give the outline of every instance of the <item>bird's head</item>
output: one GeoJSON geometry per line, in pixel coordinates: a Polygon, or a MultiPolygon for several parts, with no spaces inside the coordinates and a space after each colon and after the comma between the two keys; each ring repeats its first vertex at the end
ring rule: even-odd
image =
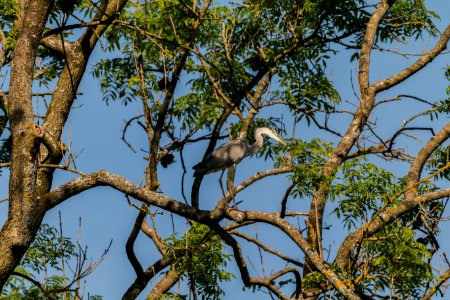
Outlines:
{"type": "Polygon", "coordinates": [[[266,127],[260,127],[262,128],[258,128],[255,133],[255,136],[259,135],[263,135],[263,134],[268,136],[283,144],[283,145],[287,145],[286,144],[276,133],[273,129],[266,127]]]}

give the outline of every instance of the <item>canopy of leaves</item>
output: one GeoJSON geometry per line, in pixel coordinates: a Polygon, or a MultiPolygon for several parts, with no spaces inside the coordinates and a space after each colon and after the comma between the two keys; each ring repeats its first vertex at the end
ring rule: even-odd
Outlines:
{"type": "Polygon", "coordinates": [[[178,273],[183,273],[183,277],[189,281],[190,285],[194,284],[198,292],[202,295],[202,299],[221,299],[225,292],[221,289],[220,282],[225,281],[229,281],[234,275],[224,270],[227,264],[230,259],[230,255],[226,254],[224,242],[210,229],[205,225],[193,222],[192,226],[182,238],[178,238],[174,235],[166,240],[169,250],[165,256],[174,260],[172,267],[176,269],[178,273]]]}
{"type": "MultiPolygon", "coordinates": [[[[228,4],[213,2],[197,32],[192,25],[199,20],[193,7],[205,1],[156,0],[152,1],[129,1],[125,9],[104,35],[104,48],[110,53],[97,62],[91,73],[100,80],[104,101],[119,101],[124,104],[143,99],[150,109],[145,114],[151,121],[157,120],[163,106],[161,100],[177,82],[181,82],[168,109],[170,117],[164,125],[167,136],[173,140],[174,132],[188,132],[190,136],[203,129],[212,129],[226,108],[233,107],[229,134],[235,139],[243,127],[242,116],[276,104],[287,105],[296,123],[305,119],[310,126],[318,114],[332,112],[341,102],[341,97],[333,85],[327,66],[332,55],[345,48],[355,52],[352,58],[358,58],[357,50],[361,45],[368,20],[378,5],[377,1],[353,0],[258,1],[246,0],[228,4]],[[253,86],[267,75],[272,83],[261,92],[263,100],[255,106],[256,91],[253,86]],[[170,71],[185,59],[181,79],[170,71]],[[180,54],[190,52],[186,58],[180,54]]],[[[434,226],[431,220],[441,214],[444,204],[438,203],[412,210],[371,238],[362,240],[354,260],[357,286],[362,292],[388,295],[390,290],[397,295],[414,298],[434,279],[429,263],[435,243],[427,227],[434,226]],[[421,218],[425,210],[430,218],[424,222],[421,218]]],[[[349,231],[377,217],[380,209],[398,204],[406,188],[403,179],[365,159],[356,159],[347,162],[338,170],[330,189],[330,197],[336,204],[333,212],[349,231]]],[[[233,277],[223,269],[231,256],[225,254],[223,241],[206,226],[194,223],[183,237],[173,236],[165,240],[168,246],[167,258],[174,260],[172,266],[206,299],[220,299],[224,293],[219,283],[233,277]]],[[[294,171],[290,178],[296,185],[292,192],[294,199],[312,198],[318,186],[324,181],[323,166],[331,154],[334,145],[319,138],[308,141],[290,139],[288,154],[277,158],[277,165],[294,165],[294,171]]],[[[395,41],[403,41],[411,37],[418,39],[426,34],[437,35],[437,30],[432,21],[437,15],[425,7],[424,1],[398,0],[380,24],[374,48],[395,41]]],[[[44,225],[17,271],[35,279],[50,268],[61,272],[61,261],[76,254],[74,244],[68,239],[60,238],[54,228],[44,225]]],[[[50,84],[61,72],[66,58],[41,46],[38,54],[35,80],[42,88],[50,84]]],[[[94,13],[90,1],[59,1],[54,4],[49,24],[58,27],[66,25],[70,13],[77,20],[94,13]]],[[[16,1],[0,1],[0,25],[6,36],[6,66],[15,43],[16,1]]],[[[42,290],[18,277],[13,277],[4,293],[6,299],[43,299],[45,295],[42,290]]],[[[435,152],[427,165],[431,172],[437,172],[440,179],[449,180],[449,149],[447,145],[435,152]]],[[[254,128],[268,126],[284,134],[283,120],[277,117],[253,118],[245,140],[252,144],[254,128]]],[[[1,135],[0,162],[10,161],[11,139],[1,135]]],[[[60,288],[67,278],[63,276],[46,277],[45,289],[60,288]]],[[[313,271],[304,279],[304,284],[321,284],[324,278],[313,271]]],[[[433,106],[435,112],[448,112],[449,100],[445,99],[433,106]]],[[[0,132],[7,128],[7,107],[1,107],[0,132]]],[[[265,144],[260,153],[268,158],[278,154],[276,149],[265,144]]],[[[166,168],[174,162],[174,154],[166,154],[160,162],[166,168]]],[[[424,183],[414,188],[420,193],[435,187],[424,183]]],[[[184,298],[177,294],[166,294],[165,297],[184,298]]],[[[62,40],[69,37],[68,32],[58,35],[62,40]]]]}

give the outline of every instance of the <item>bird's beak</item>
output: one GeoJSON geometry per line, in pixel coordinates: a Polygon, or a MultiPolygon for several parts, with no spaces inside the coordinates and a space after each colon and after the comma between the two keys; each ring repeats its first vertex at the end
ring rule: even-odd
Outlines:
{"type": "Polygon", "coordinates": [[[275,137],[276,140],[284,145],[286,145],[286,144],[280,137],[276,136],[275,137]]]}

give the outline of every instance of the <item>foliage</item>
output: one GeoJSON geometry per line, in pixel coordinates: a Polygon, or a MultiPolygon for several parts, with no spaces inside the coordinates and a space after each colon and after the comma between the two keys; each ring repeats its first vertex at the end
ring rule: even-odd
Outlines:
{"type": "MultiPolygon", "coordinates": [[[[354,112],[348,110],[332,79],[329,63],[335,54],[347,50],[351,56],[350,62],[358,58],[371,14],[380,6],[380,1],[352,0],[310,0],[214,2],[200,21],[198,9],[205,1],[183,0],[138,1],[130,1],[111,24],[101,23],[110,26],[102,37],[102,50],[108,53],[95,62],[90,74],[99,80],[105,104],[117,101],[125,105],[141,101],[145,110],[134,119],[146,132],[151,146],[145,159],[151,162],[145,172],[157,179],[158,165],[167,168],[185,167],[182,156],[178,163],[173,153],[196,141],[209,139],[213,128],[219,130],[213,138],[245,136],[246,143],[254,143],[253,133],[259,127],[271,127],[282,136],[287,136],[286,125],[311,127],[315,126],[335,135],[336,139],[317,136],[309,140],[289,139],[287,146],[264,144],[257,155],[267,160],[275,160],[275,166],[291,166],[293,170],[287,177],[294,187],[287,195],[299,200],[312,200],[320,187],[325,195],[322,205],[329,199],[332,217],[337,218],[346,232],[356,231],[381,216],[382,209],[398,207],[405,198],[405,191],[421,195],[437,189],[439,184],[450,179],[449,146],[444,144],[432,154],[425,167],[433,174],[432,178],[414,186],[406,186],[407,178],[397,176],[368,155],[358,153],[374,144],[372,137],[378,138],[371,123],[361,125],[359,137],[347,150],[358,150],[357,155],[348,158],[345,153],[338,153],[342,163],[325,174],[324,166],[338,145],[335,140],[343,136],[327,126],[328,118],[342,108],[354,116],[354,112]],[[290,114],[288,122],[271,108],[280,104],[290,114]],[[169,146],[161,146],[159,135],[170,142],[169,146]],[[325,126],[318,125],[325,119],[325,126]]],[[[411,209],[370,237],[363,236],[357,243],[350,272],[332,269],[361,293],[381,297],[391,294],[401,298],[418,298],[438,278],[430,263],[437,248],[435,238],[439,232],[437,224],[446,206],[446,202],[436,201],[411,209]]],[[[204,299],[220,299],[225,293],[219,284],[234,277],[225,269],[232,255],[226,254],[224,241],[208,227],[194,222],[181,238],[177,233],[163,240],[168,249],[164,258],[172,261],[171,268],[179,273],[184,281],[204,299]]],[[[70,281],[61,263],[80,256],[77,246],[69,239],[60,236],[57,230],[44,224],[16,271],[34,280],[45,280],[42,289],[22,277],[13,276],[3,292],[5,299],[44,299],[49,292],[57,298],[74,299],[74,290],[56,293],[70,281]]],[[[439,16],[426,7],[423,0],[398,0],[388,11],[377,28],[373,49],[383,50],[388,45],[437,36],[438,31],[433,22],[439,16]]],[[[53,5],[44,35],[65,25],[80,22],[80,28],[59,32],[52,36],[71,42],[85,26],[94,31],[95,25],[84,22],[98,12],[96,4],[87,0],[57,0],[53,5]]],[[[40,45],[37,55],[34,82],[39,90],[49,89],[50,94],[64,67],[79,67],[67,63],[66,53],[40,45]]],[[[0,26],[6,37],[4,70],[9,69],[18,32],[15,26],[18,8],[15,0],[0,2],[0,26]]],[[[11,160],[11,137],[6,137],[9,108],[2,106],[0,120],[0,163],[11,160]]],[[[320,272],[306,269],[302,286],[321,288],[323,298],[327,292],[339,297],[320,272]]],[[[450,99],[432,102],[427,115],[433,120],[449,112],[450,99]]],[[[163,299],[186,299],[191,296],[166,291],[163,299]]],[[[405,151],[406,158],[391,154],[390,159],[403,163],[413,158],[405,151]]],[[[278,282],[280,286],[292,286],[293,279],[278,282]]],[[[395,143],[392,138],[380,142],[380,147],[395,143]]],[[[42,107],[48,108],[46,98],[38,97],[42,107]]],[[[40,125],[42,112],[38,110],[36,120],[40,125]]],[[[144,183],[158,187],[160,181],[144,183]]],[[[448,67],[445,75],[450,78],[448,67]]],[[[232,219],[227,215],[219,218],[232,219]]]]}
{"type": "Polygon", "coordinates": [[[2,43],[1,47],[2,51],[6,51],[7,56],[14,47],[15,43],[15,38],[18,33],[14,26],[14,22],[17,17],[17,2],[14,0],[7,0],[5,1],[1,1],[0,6],[0,29],[4,32],[6,39],[6,45],[2,43]]]}
{"type": "MultiPolygon", "coordinates": [[[[1,298],[7,300],[19,300],[34,299],[38,300],[55,299],[80,299],[80,292],[77,288],[72,286],[76,283],[69,278],[66,270],[63,269],[63,264],[68,265],[72,259],[79,259],[80,254],[77,250],[77,245],[68,238],[60,235],[60,232],[55,228],[47,224],[42,224],[35,239],[30,247],[27,251],[19,266],[16,268],[15,272],[22,274],[34,281],[32,282],[24,277],[16,275],[10,278],[2,292],[1,298]],[[54,273],[63,275],[50,275],[54,273]],[[43,279],[43,283],[38,282],[43,279]]],[[[97,295],[91,295],[88,300],[98,300],[103,298],[97,295]]]]}
{"type": "Polygon", "coordinates": [[[166,257],[174,259],[172,267],[176,269],[178,273],[183,273],[183,277],[189,281],[190,285],[194,284],[198,292],[202,295],[202,299],[221,299],[224,293],[220,286],[220,282],[229,280],[235,276],[224,270],[231,256],[225,253],[225,247],[224,243],[219,237],[205,225],[198,223],[194,223],[182,238],[177,238],[176,234],[165,240],[169,247],[166,257]]]}
{"type": "MultiPolygon", "coordinates": [[[[295,139],[292,139],[289,143],[290,154],[292,157],[292,164],[295,166],[294,173],[291,180],[296,183],[296,189],[292,192],[292,196],[295,198],[311,197],[319,184],[326,178],[323,175],[323,165],[331,153],[332,149],[332,144],[325,142],[320,139],[314,139],[308,142],[295,139]]],[[[280,162],[286,164],[283,158],[280,162]]]]}
{"type": "MultiPolygon", "coordinates": [[[[441,146],[438,150],[434,151],[431,158],[426,166],[428,170],[432,173],[438,172],[436,176],[440,179],[450,180],[450,146],[448,145],[446,146],[441,146]]],[[[439,113],[443,113],[448,114],[450,111],[450,83],[446,91],[448,96],[447,99],[441,100],[436,103],[436,110],[435,115],[437,119],[439,113]]],[[[448,81],[450,82],[450,68],[448,65],[446,68],[445,75],[448,81]]],[[[433,120],[433,115],[430,115],[432,120],[433,120]]]]}
{"type": "Polygon", "coordinates": [[[362,253],[360,262],[361,266],[360,270],[361,282],[365,290],[376,293],[387,294],[390,292],[402,298],[411,298],[416,299],[420,297],[430,281],[433,281],[433,276],[429,260],[432,255],[431,250],[421,243],[416,241],[416,233],[412,230],[404,226],[399,221],[383,228],[384,229],[373,237],[364,242],[360,249],[362,253]]]}
{"type": "Polygon", "coordinates": [[[354,229],[369,221],[376,212],[384,205],[388,205],[393,201],[392,196],[399,192],[404,186],[396,180],[393,174],[367,161],[367,159],[356,159],[345,163],[341,169],[341,174],[337,179],[338,183],[332,186],[331,199],[336,198],[340,199],[339,205],[333,211],[338,217],[342,217],[344,224],[349,230],[354,229]]]}

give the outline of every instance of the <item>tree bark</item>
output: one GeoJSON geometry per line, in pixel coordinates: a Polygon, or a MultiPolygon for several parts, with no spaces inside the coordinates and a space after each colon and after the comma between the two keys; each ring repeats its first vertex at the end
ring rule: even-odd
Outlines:
{"type": "Polygon", "coordinates": [[[12,153],[10,171],[9,196],[9,214],[0,232],[0,291],[19,262],[31,243],[49,206],[49,199],[41,196],[50,191],[54,170],[53,168],[40,168],[39,164],[44,154],[48,154],[46,163],[59,164],[63,154],[59,151],[59,143],[61,135],[75,97],[76,90],[85,71],[89,57],[100,37],[128,0],[103,0],[93,20],[112,21],[87,29],[77,42],[62,42],[58,37],[50,36],[40,41],[54,0],[34,0],[29,2],[28,6],[20,5],[18,15],[24,18],[19,18],[20,32],[12,57],[11,77],[9,93],[6,103],[8,107],[12,141],[12,153]],[[32,87],[36,53],[41,42],[52,49],[60,52],[67,58],[66,65],[59,79],[42,127],[38,126],[34,123],[32,100],[32,87]]]}
{"type": "MultiPolygon", "coordinates": [[[[371,52],[376,36],[379,24],[383,17],[387,12],[394,1],[382,1],[381,5],[376,9],[367,25],[365,36],[361,47],[359,63],[359,72],[358,76],[360,93],[360,104],[348,129],[344,136],[339,143],[324,166],[323,171],[324,179],[315,193],[311,205],[308,223],[308,242],[313,245],[322,258],[322,247],[321,243],[322,235],[322,231],[323,215],[330,186],[333,179],[338,168],[344,160],[359,137],[374,107],[376,91],[369,83],[370,59],[371,52]]],[[[304,270],[305,275],[314,270],[314,266],[307,258],[304,270]]]]}
{"type": "Polygon", "coordinates": [[[9,210],[8,217],[0,233],[0,290],[2,289],[7,279],[17,265],[36,234],[45,212],[45,206],[37,195],[37,176],[40,140],[42,136],[42,130],[34,124],[32,101],[32,90],[33,74],[36,55],[42,33],[53,1],[49,0],[36,0],[30,2],[24,13],[24,19],[17,43],[13,53],[12,62],[10,88],[10,93],[8,101],[10,126],[13,146],[10,171],[9,194],[9,210]]]}

